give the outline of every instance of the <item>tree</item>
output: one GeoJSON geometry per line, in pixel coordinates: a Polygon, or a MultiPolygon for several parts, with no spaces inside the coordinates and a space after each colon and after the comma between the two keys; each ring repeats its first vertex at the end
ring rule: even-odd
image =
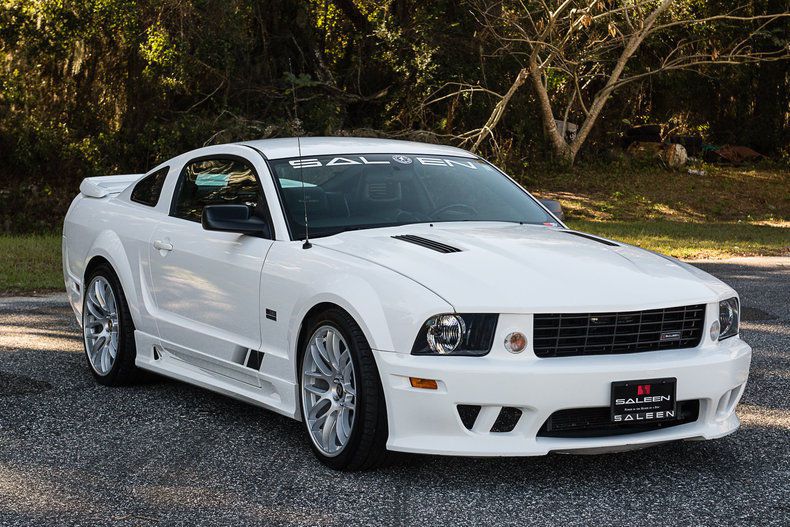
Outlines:
{"type": "Polygon", "coordinates": [[[734,65],[790,59],[790,45],[785,41],[768,50],[756,50],[751,44],[756,35],[765,33],[789,17],[790,13],[757,13],[745,7],[713,14],[704,11],[704,6],[672,0],[574,0],[527,2],[520,0],[469,0],[478,18],[481,30],[494,46],[491,56],[504,57],[516,64],[517,69],[508,90],[502,94],[479,84],[456,85],[452,93],[446,93],[447,84],[426,103],[432,104],[463,93],[487,92],[495,97],[496,103],[487,121],[482,127],[470,130],[458,136],[463,144],[475,150],[492,135],[517,91],[528,82],[534,91],[545,135],[555,156],[563,163],[572,165],[613,93],[628,84],[662,73],[681,70],[701,71],[711,65],[734,65]],[[579,118],[581,123],[572,139],[563,133],[570,117],[579,118]],[[638,52],[647,42],[653,55],[635,61],[638,52]]]}

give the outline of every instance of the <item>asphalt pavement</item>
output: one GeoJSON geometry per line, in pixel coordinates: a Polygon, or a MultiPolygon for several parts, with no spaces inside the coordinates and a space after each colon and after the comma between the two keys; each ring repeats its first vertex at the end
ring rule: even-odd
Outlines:
{"type": "Polygon", "coordinates": [[[392,466],[375,472],[346,474],[329,471],[313,458],[299,422],[179,382],[162,380],[128,388],[107,388],[94,383],[84,357],[78,327],[63,295],[34,298],[0,298],[0,525],[506,525],[790,525],[790,257],[697,263],[739,290],[744,308],[742,337],[755,348],[750,381],[738,411],[744,425],[737,433],[716,441],[675,443],[633,452],[592,456],[554,455],[537,458],[476,459],[404,455],[392,466]]]}

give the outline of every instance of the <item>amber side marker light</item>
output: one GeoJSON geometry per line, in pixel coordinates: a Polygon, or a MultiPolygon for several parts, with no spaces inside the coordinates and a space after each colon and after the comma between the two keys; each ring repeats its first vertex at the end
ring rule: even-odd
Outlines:
{"type": "Polygon", "coordinates": [[[411,386],[415,388],[435,390],[439,388],[436,380],[410,377],[411,386]]]}

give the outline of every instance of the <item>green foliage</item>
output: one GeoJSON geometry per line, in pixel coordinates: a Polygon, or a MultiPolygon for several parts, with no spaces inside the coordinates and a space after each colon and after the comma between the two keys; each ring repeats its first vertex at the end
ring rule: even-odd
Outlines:
{"type": "Polygon", "coordinates": [[[175,88],[183,85],[185,72],[182,66],[184,58],[174,44],[166,28],[158,23],[146,29],[146,38],[140,45],[140,54],[142,59],[146,61],[146,66],[142,73],[149,81],[160,82],[165,88],[175,88]]]}
{"type": "MultiPolygon", "coordinates": [[[[0,9],[0,231],[47,231],[56,229],[82,177],[115,172],[141,172],[172,155],[210,143],[295,134],[301,130],[308,134],[413,135],[424,140],[449,141],[452,135],[482,126],[497,100],[485,92],[465,93],[428,106],[424,103],[445,86],[481,84],[503,94],[520,65],[516,56],[498,55],[468,0],[391,0],[384,2],[369,0],[266,0],[3,0],[0,9]],[[292,86],[299,98],[295,115],[292,86]]],[[[583,153],[589,163],[611,147],[628,122],[668,122],[684,133],[702,133],[707,141],[749,143],[764,153],[790,153],[789,78],[783,62],[719,71],[706,76],[674,74],[627,86],[607,108],[583,153]],[[756,93],[756,102],[743,93],[756,93]]],[[[497,129],[496,141],[482,152],[513,173],[546,160],[546,151],[533,93],[525,87],[516,94],[497,129]]],[[[702,36],[711,43],[745,30],[733,24],[723,28],[694,27],[694,35],[673,32],[671,40],[702,36]]],[[[675,10],[704,14],[728,9],[726,2],[677,1],[675,10]]],[[[787,28],[767,28],[757,44],[769,46],[788,41],[787,28]]],[[[639,53],[637,66],[650,66],[663,42],[654,42],[639,53]]],[[[556,71],[548,78],[557,94],[567,90],[569,79],[556,71]]],[[[784,9],[778,0],[753,3],[755,12],[784,9]]],[[[604,37],[610,29],[591,25],[590,30],[604,37]]]]}

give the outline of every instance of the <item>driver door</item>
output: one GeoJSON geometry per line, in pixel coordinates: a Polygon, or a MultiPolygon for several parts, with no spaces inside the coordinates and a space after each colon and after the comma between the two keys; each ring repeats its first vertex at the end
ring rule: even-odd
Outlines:
{"type": "Polygon", "coordinates": [[[257,373],[243,366],[250,350],[257,350],[261,347],[260,307],[260,284],[262,267],[267,253],[273,242],[264,232],[260,236],[204,230],[200,222],[204,206],[218,204],[245,204],[269,223],[269,234],[273,231],[260,181],[252,163],[243,157],[229,156],[209,156],[186,162],[174,192],[170,215],[155,228],[149,248],[150,271],[159,332],[164,350],[170,357],[200,368],[221,373],[249,384],[258,385],[257,373]]]}

